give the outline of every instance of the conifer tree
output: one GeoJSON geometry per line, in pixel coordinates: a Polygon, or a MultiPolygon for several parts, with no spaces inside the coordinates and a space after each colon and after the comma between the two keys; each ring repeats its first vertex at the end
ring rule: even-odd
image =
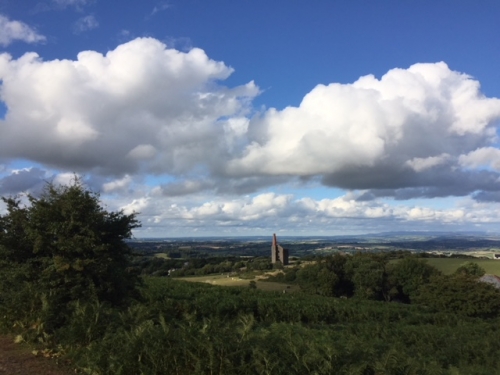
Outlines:
{"type": "Polygon", "coordinates": [[[28,196],[29,204],[23,204],[17,198],[2,198],[7,206],[7,213],[0,217],[0,302],[4,302],[3,309],[10,309],[12,314],[30,299],[35,300],[43,299],[43,305],[49,304],[53,315],[61,316],[67,311],[72,302],[93,300],[118,305],[124,302],[134,291],[138,277],[129,271],[129,259],[130,251],[124,239],[131,238],[132,230],[139,226],[135,214],[126,215],[122,211],[110,212],[104,209],[97,194],[85,188],[81,181],[76,178],[72,184],[65,186],[47,184],[40,197],[28,196]],[[22,290],[29,295],[15,295],[22,290]]]}

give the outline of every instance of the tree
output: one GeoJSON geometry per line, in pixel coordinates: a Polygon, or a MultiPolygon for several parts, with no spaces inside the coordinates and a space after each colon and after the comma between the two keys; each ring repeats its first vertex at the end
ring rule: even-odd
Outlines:
{"type": "Polygon", "coordinates": [[[335,287],[338,281],[336,274],[330,271],[322,264],[318,263],[318,264],[307,265],[296,272],[296,278],[298,283],[302,289],[314,294],[317,294],[325,296],[334,296],[335,287]]]}
{"type": "Polygon", "coordinates": [[[391,288],[391,298],[397,298],[404,302],[410,302],[417,294],[419,288],[430,281],[431,277],[439,275],[440,273],[436,268],[426,263],[426,261],[418,259],[414,257],[407,257],[390,265],[389,270],[389,284],[391,288]]]}
{"type": "Polygon", "coordinates": [[[132,229],[140,226],[134,214],[127,215],[122,212],[108,212],[101,205],[99,195],[85,188],[80,180],[76,179],[73,183],[67,186],[46,185],[40,197],[28,196],[29,204],[23,205],[20,200],[13,198],[2,198],[7,206],[7,213],[0,217],[0,294],[0,300],[8,301],[9,297],[6,282],[35,286],[38,296],[51,306],[51,310],[58,316],[65,313],[69,304],[78,300],[86,301],[95,300],[116,305],[123,303],[135,290],[138,277],[132,273],[129,267],[129,259],[130,251],[124,239],[130,238],[132,229]]]}
{"type": "Polygon", "coordinates": [[[339,253],[335,253],[335,254],[325,259],[325,265],[328,270],[332,272],[336,275],[337,281],[334,286],[334,294],[336,297],[345,296],[352,296],[354,288],[353,284],[346,273],[345,267],[348,260],[348,256],[339,253]]]}
{"type": "Polygon", "coordinates": [[[470,276],[479,278],[485,274],[485,270],[476,263],[474,262],[467,262],[463,264],[455,271],[455,275],[470,276]]]}
{"type": "Polygon", "coordinates": [[[387,260],[384,255],[361,253],[357,253],[348,259],[345,265],[346,273],[354,285],[354,296],[364,299],[381,300],[385,298],[387,299],[384,295],[387,278],[386,267],[387,260]]]}

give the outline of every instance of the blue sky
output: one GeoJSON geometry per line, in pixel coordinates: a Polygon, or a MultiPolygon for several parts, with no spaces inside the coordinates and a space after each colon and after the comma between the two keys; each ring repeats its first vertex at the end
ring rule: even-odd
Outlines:
{"type": "Polygon", "coordinates": [[[500,99],[500,4],[495,1],[406,1],[206,1],[24,0],[0,0],[0,195],[38,193],[45,180],[66,184],[76,172],[92,189],[100,192],[106,207],[138,213],[143,226],[135,236],[260,235],[274,232],[295,235],[328,235],[403,230],[498,231],[500,220],[500,152],[499,147],[500,99]]]}

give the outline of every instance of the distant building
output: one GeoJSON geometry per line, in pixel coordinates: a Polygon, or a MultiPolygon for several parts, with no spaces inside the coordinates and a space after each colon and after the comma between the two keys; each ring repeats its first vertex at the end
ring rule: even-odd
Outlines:
{"type": "Polygon", "coordinates": [[[273,233],[273,239],[271,249],[271,254],[272,262],[273,264],[279,262],[280,262],[284,265],[288,265],[289,263],[289,253],[287,249],[285,249],[278,244],[275,233],[274,235],[273,233]]]}

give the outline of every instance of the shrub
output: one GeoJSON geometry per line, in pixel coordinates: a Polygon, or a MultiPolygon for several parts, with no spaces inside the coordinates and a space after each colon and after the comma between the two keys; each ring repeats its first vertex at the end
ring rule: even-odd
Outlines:
{"type": "Polygon", "coordinates": [[[98,195],[86,189],[76,178],[72,185],[62,186],[47,184],[40,197],[28,196],[29,203],[25,206],[16,198],[2,198],[7,205],[7,213],[0,217],[0,296],[2,315],[11,323],[17,320],[26,324],[41,318],[46,330],[50,331],[64,323],[70,315],[75,302],[79,300],[121,305],[134,293],[138,277],[130,271],[128,258],[130,251],[124,240],[131,236],[131,230],[139,226],[134,214],[127,215],[122,212],[108,212],[101,206],[98,195]]]}

